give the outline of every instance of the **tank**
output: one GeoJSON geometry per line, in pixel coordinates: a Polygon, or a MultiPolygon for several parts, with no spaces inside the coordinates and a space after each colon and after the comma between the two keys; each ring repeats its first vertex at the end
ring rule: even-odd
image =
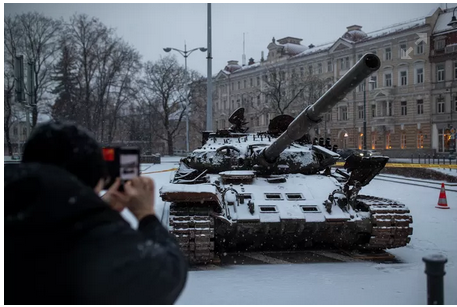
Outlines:
{"type": "Polygon", "coordinates": [[[351,156],[346,159],[343,170],[331,168],[339,158],[335,146],[331,146],[329,139],[310,142],[308,131],[318,124],[323,114],[332,108],[367,77],[380,68],[380,60],[375,54],[366,54],[314,104],[307,107],[295,118],[283,114],[271,120],[267,131],[249,134],[243,108],[238,109],[228,119],[232,125],[229,129],[203,134],[202,148],[197,149],[181,160],[169,183],[160,189],[160,195],[165,204],[163,220],[174,235],[191,263],[206,263],[218,258],[218,254],[232,251],[273,250],[295,250],[311,248],[327,248],[369,250],[380,250],[406,246],[410,240],[412,219],[409,209],[403,204],[393,200],[359,194],[360,190],[372,180],[384,167],[388,160],[386,156],[351,156]]]}

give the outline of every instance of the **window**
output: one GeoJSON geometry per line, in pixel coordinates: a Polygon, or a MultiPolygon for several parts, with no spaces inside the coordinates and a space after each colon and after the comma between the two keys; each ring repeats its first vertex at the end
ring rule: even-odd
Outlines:
{"type": "Polygon", "coordinates": [[[242,82],[238,81],[238,89],[242,88],[241,87],[241,83],[242,82]]]}
{"type": "Polygon", "coordinates": [[[261,99],[259,94],[257,97],[257,106],[260,106],[260,103],[261,99]]]}
{"type": "Polygon", "coordinates": [[[387,104],[387,116],[393,116],[393,102],[391,101],[390,100],[387,104]]]}
{"type": "Polygon", "coordinates": [[[345,61],[343,57],[341,60],[340,58],[340,69],[343,70],[345,69],[345,65],[344,61],[345,61]]]}
{"type": "Polygon", "coordinates": [[[377,76],[371,76],[371,79],[369,83],[370,85],[370,90],[373,90],[377,88],[377,76]]]}
{"type": "Polygon", "coordinates": [[[445,104],[444,97],[438,97],[437,100],[437,113],[445,113],[445,104]]]}
{"type": "Polygon", "coordinates": [[[19,128],[15,127],[13,129],[13,135],[16,136],[18,135],[18,129],[19,128]]]}
{"type": "Polygon", "coordinates": [[[27,128],[25,127],[23,127],[22,131],[22,135],[25,136],[27,135],[27,128]]]}
{"type": "Polygon", "coordinates": [[[436,75],[437,81],[437,82],[441,82],[444,81],[445,76],[444,65],[445,64],[438,64],[436,65],[436,69],[437,77],[436,75]]]}
{"type": "MultiPolygon", "coordinates": [[[[327,64],[327,71],[329,72],[333,71],[333,66],[332,61],[328,61],[327,64]]],[[[457,65],[457,62],[456,63],[457,65]]]]}
{"type": "Polygon", "coordinates": [[[416,54],[423,54],[424,52],[424,43],[422,40],[418,45],[417,43],[416,50],[416,54]]]}
{"type": "Polygon", "coordinates": [[[313,73],[313,67],[314,66],[310,65],[308,67],[308,72],[311,76],[313,73]]]}
{"type": "Polygon", "coordinates": [[[385,141],[386,139],[386,144],[385,148],[387,149],[391,149],[392,148],[391,145],[391,135],[392,134],[388,133],[384,136],[386,137],[385,141]]]}
{"type": "Polygon", "coordinates": [[[250,78],[250,87],[254,86],[253,85],[253,80],[254,79],[250,78]]]}
{"type": "Polygon", "coordinates": [[[450,133],[450,129],[438,129],[438,151],[441,152],[449,152],[450,148],[450,137],[451,137],[450,133]]]}
{"type": "Polygon", "coordinates": [[[384,86],[387,87],[391,87],[392,85],[392,74],[390,73],[385,73],[384,78],[384,86]]]}
{"type": "Polygon", "coordinates": [[[285,80],[286,79],[286,75],[285,71],[281,71],[280,74],[281,80],[285,80]]]}
{"type": "Polygon", "coordinates": [[[231,90],[234,90],[234,83],[232,81],[231,86],[231,90]]]}
{"type": "Polygon", "coordinates": [[[444,49],[445,47],[445,40],[443,39],[439,39],[435,41],[435,50],[440,51],[444,49]]]}
{"type": "Polygon", "coordinates": [[[358,106],[358,119],[362,119],[364,118],[364,114],[363,110],[364,112],[363,104],[362,106],[358,106]]]}
{"type": "Polygon", "coordinates": [[[243,88],[247,88],[247,80],[244,80],[243,84],[243,88]]]}
{"type": "Polygon", "coordinates": [[[424,83],[424,69],[421,67],[417,67],[416,70],[416,75],[415,73],[416,81],[415,79],[416,83],[416,84],[420,84],[424,83]]]}
{"type": "Polygon", "coordinates": [[[372,108],[372,116],[373,118],[376,117],[376,106],[377,105],[373,104],[371,110],[372,108]]]}
{"type": "Polygon", "coordinates": [[[401,149],[406,149],[406,133],[404,132],[402,132],[401,137],[401,149]]]}
{"type": "Polygon", "coordinates": [[[390,47],[386,47],[388,48],[385,48],[385,60],[391,60],[392,58],[391,48],[390,47]]]}
{"type": "Polygon", "coordinates": [[[407,79],[407,71],[400,71],[400,80],[399,85],[402,86],[406,86],[408,84],[407,79]]]}
{"type": "Polygon", "coordinates": [[[454,109],[456,113],[457,111],[457,95],[455,96],[454,97],[454,109]]]}
{"type": "Polygon", "coordinates": [[[401,101],[401,114],[402,116],[406,116],[407,114],[407,101],[401,101]]]}
{"type": "Polygon", "coordinates": [[[457,79],[457,61],[455,61],[454,64],[454,79],[457,79]]]}
{"type": "Polygon", "coordinates": [[[233,110],[235,107],[235,102],[233,99],[231,102],[231,109],[233,110]]]}
{"type": "Polygon", "coordinates": [[[304,75],[304,67],[300,67],[300,76],[303,77],[304,75]]]}
{"type": "Polygon", "coordinates": [[[260,86],[260,77],[257,77],[257,86],[260,86]]]}
{"type": "Polygon", "coordinates": [[[341,106],[340,109],[340,120],[344,121],[348,120],[348,111],[347,113],[348,109],[347,106],[341,106]]]}
{"type": "Polygon", "coordinates": [[[419,100],[417,100],[417,114],[421,115],[422,113],[423,115],[423,100],[421,99],[419,100]]]}
{"type": "Polygon", "coordinates": [[[348,69],[350,68],[350,61],[349,57],[346,57],[345,62],[345,68],[348,69]]]}
{"type": "Polygon", "coordinates": [[[424,147],[424,136],[420,130],[417,134],[417,148],[419,149],[423,149],[424,147]]]}
{"type": "Polygon", "coordinates": [[[322,74],[323,70],[322,72],[322,64],[320,63],[318,63],[318,74],[322,74]]]}
{"type": "Polygon", "coordinates": [[[371,136],[371,147],[372,149],[376,149],[377,133],[372,133],[371,136]]]}
{"type": "Polygon", "coordinates": [[[399,49],[399,57],[402,58],[406,58],[407,56],[407,46],[405,42],[401,43],[400,42],[399,49]]]}

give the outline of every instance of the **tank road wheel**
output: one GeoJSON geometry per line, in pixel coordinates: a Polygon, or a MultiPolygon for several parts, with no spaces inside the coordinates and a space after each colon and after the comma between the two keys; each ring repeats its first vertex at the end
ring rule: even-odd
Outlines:
{"type": "Polygon", "coordinates": [[[368,207],[371,217],[372,230],[370,239],[368,243],[362,246],[363,249],[375,250],[395,248],[406,246],[410,241],[410,236],[413,232],[412,223],[412,217],[410,214],[410,210],[403,204],[392,200],[376,197],[364,195],[357,195],[357,201],[362,205],[368,207]]]}
{"type": "Polygon", "coordinates": [[[169,227],[170,233],[174,234],[179,244],[181,249],[188,259],[191,264],[212,263],[215,257],[214,252],[214,219],[210,215],[211,209],[207,208],[185,206],[181,206],[174,204],[170,204],[169,227]]]}

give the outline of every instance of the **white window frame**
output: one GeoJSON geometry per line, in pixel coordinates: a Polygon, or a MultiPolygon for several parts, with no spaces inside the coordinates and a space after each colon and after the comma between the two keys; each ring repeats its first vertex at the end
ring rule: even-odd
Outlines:
{"type": "Polygon", "coordinates": [[[444,82],[445,80],[445,64],[443,63],[438,63],[440,64],[436,64],[436,82],[444,82]]]}
{"type": "Polygon", "coordinates": [[[407,42],[405,41],[399,42],[399,46],[398,44],[399,50],[399,56],[397,57],[402,58],[403,55],[405,55],[406,57],[407,47],[408,49],[407,42]],[[404,46],[404,48],[401,47],[404,46]]]}
{"type": "Polygon", "coordinates": [[[419,115],[423,115],[424,113],[424,104],[423,99],[418,99],[416,100],[417,110],[417,114],[419,115]]]}
{"type": "Polygon", "coordinates": [[[392,60],[392,47],[390,46],[386,46],[384,49],[384,60],[392,60]]]}
{"type": "Polygon", "coordinates": [[[400,104],[401,110],[400,114],[402,115],[400,116],[407,116],[407,101],[401,101],[400,104]]]}
{"type": "Polygon", "coordinates": [[[420,62],[420,63],[415,64],[414,71],[414,84],[422,84],[424,83],[425,67],[424,62],[420,62]],[[419,76],[419,69],[423,70],[422,71],[422,72],[419,76]]]}
{"type": "Polygon", "coordinates": [[[384,87],[392,87],[392,71],[387,71],[385,72],[384,73],[384,87]],[[390,77],[388,80],[387,76],[390,75],[390,77]],[[389,80],[390,82],[387,81],[389,80]],[[389,83],[391,84],[388,84],[389,83]]]}
{"type": "Polygon", "coordinates": [[[377,76],[375,75],[376,76],[371,76],[369,80],[373,81],[375,82],[369,82],[370,88],[370,90],[373,90],[377,88],[377,76]]]}
{"type": "Polygon", "coordinates": [[[419,42],[416,46],[415,51],[416,56],[417,55],[422,54],[424,54],[425,46],[424,41],[419,42]]]}
{"type": "Polygon", "coordinates": [[[408,84],[408,72],[407,68],[401,68],[398,73],[398,86],[407,86],[408,84]],[[405,82],[403,82],[402,72],[403,73],[405,73],[405,82]]]}
{"type": "Polygon", "coordinates": [[[441,114],[445,113],[445,101],[444,97],[440,98],[437,98],[436,107],[437,114],[441,114]]]}

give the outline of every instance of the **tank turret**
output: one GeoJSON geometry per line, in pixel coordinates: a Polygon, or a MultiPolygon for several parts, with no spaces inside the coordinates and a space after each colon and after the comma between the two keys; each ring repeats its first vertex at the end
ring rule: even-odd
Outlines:
{"type": "Polygon", "coordinates": [[[289,125],[286,131],[281,134],[272,144],[264,149],[259,157],[260,162],[273,163],[279,155],[282,152],[293,142],[303,137],[303,135],[309,131],[309,129],[318,124],[321,120],[322,115],[330,110],[350,92],[356,88],[363,80],[379,69],[380,65],[380,60],[375,54],[366,54],[317,101],[303,110],[289,125]]]}

